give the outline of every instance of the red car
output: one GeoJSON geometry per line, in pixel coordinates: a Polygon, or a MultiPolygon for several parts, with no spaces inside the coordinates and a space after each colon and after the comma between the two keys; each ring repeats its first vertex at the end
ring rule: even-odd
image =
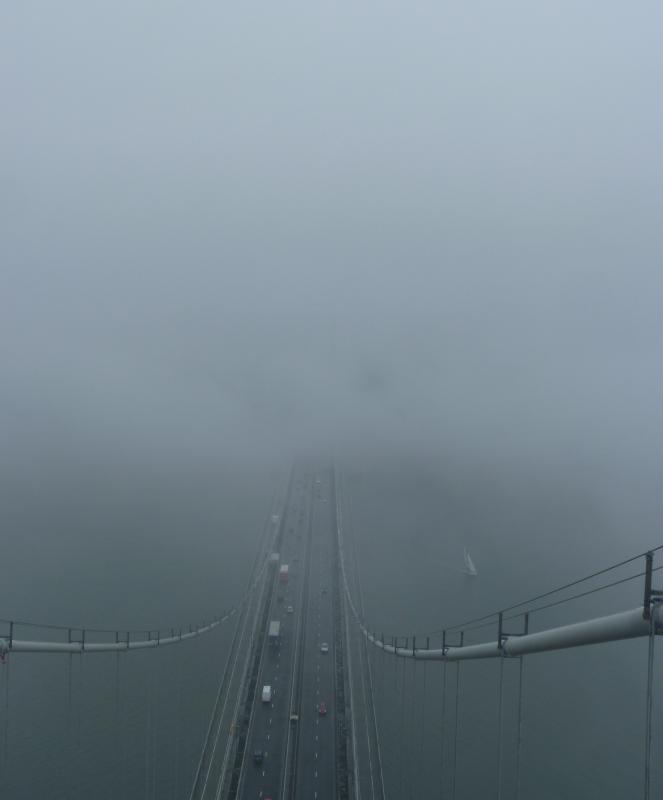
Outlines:
{"type": "Polygon", "coordinates": [[[327,714],[327,707],[325,702],[321,701],[318,705],[318,711],[319,715],[323,716],[327,714]]]}

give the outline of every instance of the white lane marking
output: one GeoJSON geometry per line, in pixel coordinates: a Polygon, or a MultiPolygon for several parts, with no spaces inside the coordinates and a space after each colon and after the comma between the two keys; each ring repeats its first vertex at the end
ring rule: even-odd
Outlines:
{"type": "Polygon", "coordinates": [[[314,776],[317,780],[318,774],[317,770],[316,769],[314,772],[314,776]]]}
{"type": "Polygon", "coordinates": [[[316,751],[314,754],[315,759],[317,760],[318,758],[318,754],[316,751]]]}
{"type": "Polygon", "coordinates": [[[264,777],[266,773],[264,769],[262,772],[262,776],[264,777]]]}

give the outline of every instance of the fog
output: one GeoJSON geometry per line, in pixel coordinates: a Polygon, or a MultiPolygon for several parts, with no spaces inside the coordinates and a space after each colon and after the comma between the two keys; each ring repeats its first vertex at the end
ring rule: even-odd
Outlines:
{"type": "MultiPolygon", "coordinates": [[[[5,11],[0,46],[3,116],[0,159],[2,250],[1,336],[3,473],[36,500],[70,474],[73,483],[102,466],[165,485],[211,468],[249,484],[254,470],[286,464],[295,452],[381,454],[496,476],[536,474],[595,492],[626,522],[637,508],[643,540],[658,529],[663,348],[661,202],[660,7],[573,2],[540,9],[526,3],[480,4],[461,10],[445,4],[287,5],[238,9],[207,3],[65,4],[27,3],[5,11]]],[[[24,524],[4,528],[9,543],[26,532],[24,524]]]]}
{"type": "Polygon", "coordinates": [[[233,603],[242,591],[270,499],[296,456],[327,462],[333,454],[345,469],[369,608],[376,625],[433,628],[491,608],[659,543],[662,512],[663,298],[662,5],[652,2],[473,3],[419,2],[232,4],[213,2],[24,2],[5,6],[0,27],[0,536],[3,564],[0,616],[67,624],[156,626],[184,623],[233,603]],[[455,583],[438,588],[440,560],[471,542],[481,573],[490,562],[491,576],[461,603],[455,583]]]}

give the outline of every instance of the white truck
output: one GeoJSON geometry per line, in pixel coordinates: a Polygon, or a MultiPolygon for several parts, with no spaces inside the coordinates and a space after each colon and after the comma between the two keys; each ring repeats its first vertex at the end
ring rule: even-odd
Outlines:
{"type": "Polygon", "coordinates": [[[270,703],[272,699],[272,690],[270,685],[264,685],[262,691],[262,703],[270,703]]]}
{"type": "Polygon", "coordinates": [[[281,624],[279,620],[274,620],[269,623],[268,637],[268,641],[270,646],[278,646],[280,643],[280,624],[281,624]]]}

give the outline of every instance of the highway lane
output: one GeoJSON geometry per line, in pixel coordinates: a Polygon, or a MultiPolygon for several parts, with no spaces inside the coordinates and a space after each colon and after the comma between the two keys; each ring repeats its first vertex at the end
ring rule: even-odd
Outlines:
{"type": "Polygon", "coordinates": [[[308,608],[304,644],[304,670],[301,688],[299,733],[294,797],[320,800],[335,798],[335,734],[334,650],[331,581],[333,565],[333,533],[328,472],[319,471],[314,481],[314,497],[312,515],[311,562],[308,590],[308,608]],[[327,714],[320,714],[320,703],[326,704],[327,714]],[[322,644],[327,644],[329,652],[322,652],[322,644]]]}
{"type": "Polygon", "coordinates": [[[260,800],[290,798],[330,799],[336,796],[334,630],[331,586],[334,563],[335,534],[329,470],[302,470],[296,472],[294,496],[287,513],[280,563],[289,563],[290,576],[287,585],[276,584],[270,604],[270,619],[281,621],[281,646],[275,648],[264,642],[255,701],[253,705],[240,791],[240,797],[260,800]],[[273,686],[273,701],[267,705],[260,701],[263,685],[273,686]],[[253,755],[257,750],[263,753],[262,763],[254,764],[253,755]],[[326,703],[327,714],[319,714],[320,702],[326,703]],[[289,719],[292,712],[299,718],[294,723],[289,719]],[[322,643],[328,644],[328,652],[321,652],[322,643]]]}
{"type": "Polygon", "coordinates": [[[284,533],[280,556],[281,563],[289,564],[289,578],[287,583],[276,582],[270,603],[269,619],[281,621],[281,645],[274,648],[264,641],[256,695],[253,707],[239,796],[249,798],[281,798],[290,730],[290,716],[298,637],[303,631],[304,570],[312,500],[309,480],[305,479],[303,472],[299,470],[296,475],[294,497],[286,513],[284,533]],[[263,685],[272,686],[272,701],[264,704],[261,699],[263,685]],[[254,763],[253,754],[257,751],[263,752],[263,761],[259,764],[254,763]]]}

